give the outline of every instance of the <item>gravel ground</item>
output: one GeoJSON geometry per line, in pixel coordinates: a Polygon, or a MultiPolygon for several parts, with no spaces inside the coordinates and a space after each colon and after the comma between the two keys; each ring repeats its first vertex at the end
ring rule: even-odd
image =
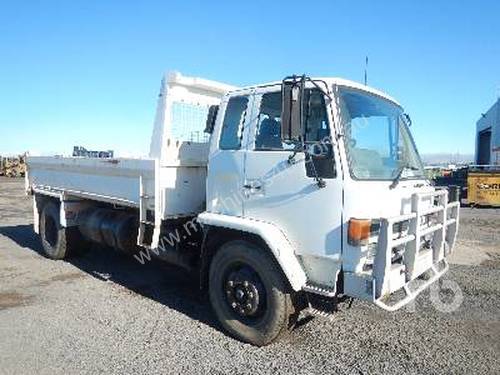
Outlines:
{"type": "Polygon", "coordinates": [[[445,301],[455,301],[462,293],[463,301],[454,312],[444,312],[442,305],[431,302],[429,291],[422,294],[413,305],[394,313],[389,313],[357,300],[350,309],[346,307],[330,318],[315,318],[298,326],[291,335],[280,342],[264,348],[258,348],[236,341],[222,332],[215,320],[205,296],[200,294],[192,278],[172,268],[157,264],[141,265],[134,260],[108,251],[92,249],[83,257],[69,262],[49,260],[40,255],[41,246],[31,227],[31,200],[23,194],[23,180],[0,179],[0,373],[56,374],[61,373],[230,373],[395,373],[500,373],[500,210],[463,208],[460,235],[450,271],[437,295],[445,301]],[[448,288],[458,285],[461,293],[454,293],[448,288]]]}

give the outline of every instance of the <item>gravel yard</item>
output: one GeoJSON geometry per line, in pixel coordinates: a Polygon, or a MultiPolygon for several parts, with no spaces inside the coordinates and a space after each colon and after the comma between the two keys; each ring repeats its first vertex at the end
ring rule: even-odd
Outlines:
{"type": "MultiPolygon", "coordinates": [[[[41,245],[31,228],[32,218],[31,198],[24,196],[23,180],[0,178],[0,373],[56,374],[61,373],[185,373],[189,374],[222,373],[325,373],[500,373],[500,210],[462,208],[459,241],[444,285],[459,285],[463,301],[454,312],[444,312],[442,306],[431,301],[429,292],[423,293],[414,304],[394,313],[388,313],[362,301],[355,301],[350,309],[345,306],[331,318],[316,318],[298,326],[290,336],[268,347],[258,348],[236,341],[222,332],[215,320],[206,297],[199,292],[194,278],[167,266],[153,263],[142,265],[132,258],[94,248],[80,258],[69,261],[52,261],[41,256],[41,245]]],[[[451,301],[460,296],[443,287],[439,294],[444,301],[451,301]]]]}

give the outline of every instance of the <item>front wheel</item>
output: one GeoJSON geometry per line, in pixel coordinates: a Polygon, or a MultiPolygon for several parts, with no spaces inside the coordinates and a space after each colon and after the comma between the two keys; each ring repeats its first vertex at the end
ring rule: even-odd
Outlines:
{"type": "Polygon", "coordinates": [[[244,241],[232,241],[223,245],[216,253],[210,265],[209,278],[209,294],[212,307],[220,323],[230,334],[243,341],[259,346],[267,345],[285,333],[295,322],[295,310],[289,285],[271,256],[263,249],[244,241]]]}

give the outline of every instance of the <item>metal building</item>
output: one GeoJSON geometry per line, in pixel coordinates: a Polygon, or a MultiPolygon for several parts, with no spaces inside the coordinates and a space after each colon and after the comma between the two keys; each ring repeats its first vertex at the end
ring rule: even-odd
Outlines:
{"type": "Polygon", "coordinates": [[[500,165],[500,97],[497,101],[486,113],[482,114],[476,125],[476,136],[475,159],[475,164],[486,165],[500,165]]]}

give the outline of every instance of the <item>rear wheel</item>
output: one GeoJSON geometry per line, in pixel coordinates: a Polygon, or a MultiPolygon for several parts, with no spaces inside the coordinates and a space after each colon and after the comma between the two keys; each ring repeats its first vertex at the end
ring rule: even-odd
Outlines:
{"type": "Polygon", "coordinates": [[[295,312],[291,291],[286,280],[276,265],[274,259],[264,250],[254,245],[244,241],[231,241],[220,248],[215,255],[211,263],[209,274],[209,290],[210,300],[214,311],[221,324],[230,334],[243,341],[259,346],[268,344],[275,340],[292,327],[295,321],[295,312]]]}
{"type": "Polygon", "coordinates": [[[51,201],[45,204],[40,215],[39,226],[39,231],[41,240],[45,255],[49,258],[54,259],[63,259],[76,254],[84,243],[78,230],[76,227],[66,228],[61,226],[60,221],[59,207],[56,203],[51,201]]]}

